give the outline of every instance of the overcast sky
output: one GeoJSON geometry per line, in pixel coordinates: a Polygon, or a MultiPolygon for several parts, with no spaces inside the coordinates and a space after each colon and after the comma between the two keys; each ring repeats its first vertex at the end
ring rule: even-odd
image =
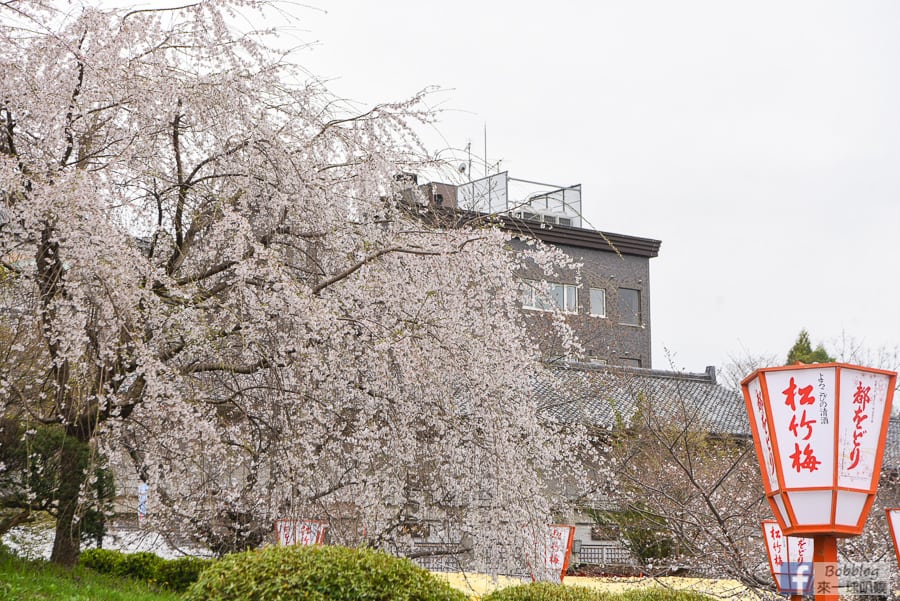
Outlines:
{"type": "Polygon", "coordinates": [[[900,2],[631,0],[543,1],[312,0],[312,4],[280,3],[293,20],[272,19],[271,25],[285,27],[284,44],[309,44],[293,58],[340,96],[355,101],[360,108],[405,98],[431,85],[443,89],[430,100],[443,113],[438,129],[424,132],[431,149],[473,147],[475,176],[482,176],[486,129],[487,161],[516,177],[561,185],[583,184],[583,214],[596,229],[662,240],[659,258],[651,259],[651,316],[654,368],[699,371],[747,355],[786,355],[802,327],[837,356],[842,338],[852,339],[870,351],[898,348],[900,327],[895,276],[899,261],[895,238],[900,221],[900,2]]]}
{"type": "Polygon", "coordinates": [[[855,338],[869,348],[896,347],[900,328],[896,292],[900,132],[900,2],[740,2],[710,1],[472,2],[330,0],[297,10],[302,30],[295,34],[317,45],[296,55],[311,72],[330,80],[332,91],[366,105],[406,97],[431,84],[445,89],[433,99],[446,112],[432,143],[463,148],[470,141],[480,158],[486,125],[488,161],[509,170],[511,176],[564,185],[583,184],[584,214],[597,229],[662,240],[660,256],[651,261],[651,309],[654,368],[677,368],[696,372],[746,353],[785,355],[802,327],[836,353],[834,342],[842,336],[855,338]]]}

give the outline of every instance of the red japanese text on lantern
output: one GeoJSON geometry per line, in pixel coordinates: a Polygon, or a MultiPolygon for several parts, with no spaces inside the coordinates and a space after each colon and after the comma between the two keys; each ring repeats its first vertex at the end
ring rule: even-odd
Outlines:
{"type": "Polygon", "coordinates": [[[776,526],[772,526],[770,530],[770,537],[772,541],[771,547],[772,549],[772,562],[774,566],[779,567],[784,563],[784,550],[782,544],[782,531],[776,526]]]}
{"type": "Polygon", "coordinates": [[[563,534],[558,528],[551,529],[548,553],[548,563],[554,567],[562,563],[563,559],[560,552],[562,547],[561,541],[563,534]]]}
{"type": "Polygon", "coordinates": [[[323,522],[288,519],[280,519],[275,521],[276,542],[280,545],[314,545],[323,543],[328,524],[323,522]]]}
{"type": "Polygon", "coordinates": [[[857,389],[854,393],[852,402],[855,406],[853,417],[854,426],[852,448],[849,455],[851,462],[847,469],[853,469],[859,464],[861,456],[861,448],[860,440],[867,432],[863,425],[869,416],[865,413],[867,405],[871,402],[870,396],[871,386],[864,386],[860,380],[857,385],[857,389]]]}
{"type": "Polygon", "coordinates": [[[797,540],[797,554],[796,563],[803,563],[805,560],[807,548],[808,539],[801,538],[797,540]]]}
{"type": "Polygon", "coordinates": [[[791,465],[798,473],[804,470],[811,472],[816,471],[822,462],[818,460],[810,443],[801,446],[800,442],[807,442],[813,435],[813,426],[818,420],[808,418],[806,407],[815,404],[815,399],[812,394],[814,386],[812,384],[798,389],[795,379],[791,377],[787,388],[781,392],[785,395],[785,405],[791,408],[792,413],[788,428],[796,439],[800,441],[794,443],[794,451],[789,457],[792,461],[791,465]]]}
{"type": "Polygon", "coordinates": [[[760,431],[765,443],[765,447],[768,452],[766,456],[766,461],[768,465],[769,473],[775,473],[776,469],[775,464],[775,458],[769,432],[769,425],[765,410],[765,404],[762,390],[758,390],[756,396],[756,401],[757,407],[760,417],[761,427],[760,431]]]}

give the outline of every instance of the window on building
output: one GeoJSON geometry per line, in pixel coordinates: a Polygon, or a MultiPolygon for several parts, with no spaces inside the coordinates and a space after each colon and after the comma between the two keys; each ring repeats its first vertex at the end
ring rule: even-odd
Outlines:
{"type": "Polygon", "coordinates": [[[621,365],[628,367],[636,367],[641,368],[641,359],[629,358],[620,358],[621,365]]]}
{"type": "Polygon", "coordinates": [[[545,303],[540,290],[540,283],[532,280],[525,280],[526,285],[524,289],[522,302],[523,308],[539,310],[548,310],[551,308],[545,303]]]}
{"type": "Polygon", "coordinates": [[[554,305],[563,311],[573,313],[577,312],[577,287],[571,284],[549,283],[549,299],[542,293],[541,282],[526,280],[527,285],[523,294],[523,307],[528,309],[545,310],[551,310],[554,305]]]}
{"type": "Polygon", "coordinates": [[[577,289],[576,285],[551,283],[550,288],[551,297],[555,300],[557,306],[566,312],[574,313],[577,312],[577,289]]]}
{"type": "Polygon", "coordinates": [[[605,289],[595,288],[589,288],[590,315],[602,317],[606,317],[606,293],[605,289]]]}
{"type": "Polygon", "coordinates": [[[635,289],[621,288],[618,290],[619,304],[619,322],[628,325],[641,325],[641,306],[640,291],[635,289]]]}

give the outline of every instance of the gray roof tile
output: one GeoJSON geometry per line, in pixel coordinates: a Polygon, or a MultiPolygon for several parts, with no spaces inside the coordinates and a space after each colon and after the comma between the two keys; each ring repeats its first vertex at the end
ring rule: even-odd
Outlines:
{"type": "MultiPolygon", "coordinates": [[[[669,418],[680,423],[692,419],[692,426],[720,435],[750,436],[749,423],[742,394],[717,384],[713,372],[704,374],[570,363],[561,363],[548,366],[543,377],[535,381],[535,392],[539,397],[543,412],[555,421],[574,422],[610,430],[618,424],[629,425],[641,417],[638,410],[642,404],[651,409],[656,417],[669,418]]],[[[883,464],[884,468],[900,470],[900,418],[891,418],[889,426],[883,464]]]]}

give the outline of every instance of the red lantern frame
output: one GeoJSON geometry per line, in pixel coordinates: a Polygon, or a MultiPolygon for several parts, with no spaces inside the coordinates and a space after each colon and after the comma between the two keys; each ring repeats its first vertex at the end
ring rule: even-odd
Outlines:
{"type": "MultiPolygon", "coordinates": [[[[840,363],[828,363],[767,368],[756,370],[741,382],[767,499],[785,535],[811,535],[852,536],[860,534],[871,509],[877,489],[892,400],[897,376],[895,372],[840,363]],[[830,453],[818,459],[810,453],[802,455],[800,444],[806,440],[797,426],[805,427],[809,439],[816,423],[817,441],[830,453]],[[865,454],[866,462],[859,474],[848,475],[846,443],[851,419],[855,429],[850,433],[854,444],[849,456],[865,454]],[[811,398],[817,404],[821,400],[824,419],[811,420],[802,404],[811,398]],[[869,412],[873,423],[860,426],[859,417],[870,418],[859,411],[851,414],[852,404],[869,412]],[[799,458],[817,460],[805,475],[799,465],[799,458]],[[770,389],[776,389],[786,396],[775,400],[786,402],[774,404],[770,389]],[[846,390],[848,383],[859,381],[856,393],[846,390]],[[857,393],[864,390],[866,403],[857,403],[857,393]],[[869,397],[872,387],[876,396],[884,395],[873,403],[869,397]],[[790,444],[795,444],[796,452],[786,457],[790,444]],[[795,391],[805,393],[797,405],[795,391]],[[856,437],[860,433],[859,437],[866,446],[861,450],[856,437]],[[816,398],[808,396],[810,387],[817,392],[816,398]],[[786,431],[785,424],[787,415],[792,415],[786,431]],[[822,474],[813,474],[822,465],[822,474]],[[797,473],[785,471],[794,467],[797,473]],[[792,414],[785,406],[794,408],[792,414]]],[[[811,450],[808,442],[804,451],[811,450]]]]}
{"type": "Polygon", "coordinates": [[[898,565],[900,565],[900,546],[898,546],[898,534],[897,530],[900,530],[900,508],[885,508],[888,526],[892,541],[895,554],[898,560],[898,565]]]}

